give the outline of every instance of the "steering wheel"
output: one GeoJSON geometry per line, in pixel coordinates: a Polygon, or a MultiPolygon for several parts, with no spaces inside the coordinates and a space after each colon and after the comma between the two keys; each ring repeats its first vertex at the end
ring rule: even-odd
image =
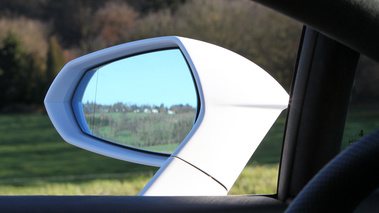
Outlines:
{"type": "Polygon", "coordinates": [[[379,187],[379,132],[378,130],[357,142],[341,153],[325,166],[302,190],[286,210],[287,213],[300,212],[352,212],[358,205],[361,201],[379,187]]]}

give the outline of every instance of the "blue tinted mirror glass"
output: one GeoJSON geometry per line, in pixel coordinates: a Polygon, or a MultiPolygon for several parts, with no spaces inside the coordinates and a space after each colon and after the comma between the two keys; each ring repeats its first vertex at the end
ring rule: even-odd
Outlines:
{"type": "Polygon", "coordinates": [[[189,133],[192,128],[196,116],[197,104],[197,94],[192,75],[187,63],[179,49],[169,49],[142,54],[118,60],[93,69],[88,72],[83,81],[87,81],[81,103],[85,123],[83,128],[86,133],[119,144],[145,150],[166,153],[172,153],[189,133]]]}

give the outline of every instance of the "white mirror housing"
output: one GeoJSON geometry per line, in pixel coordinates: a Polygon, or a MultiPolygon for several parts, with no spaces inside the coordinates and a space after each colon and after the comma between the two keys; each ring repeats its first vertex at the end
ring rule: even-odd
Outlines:
{"type": "Polygon", "coordinates": [[[52,122],[62,137],[69,143],[96,153],[123,160],[137,163],[161,167],[157,173],[139,195],[226,195],[250,158],[283,109],[288,105],[288,95],[278,82],[257,65],[245,58],[222,47],[191,39],[179,37],[161,37],[133,42],[113,47],[90,54],[69,62],[61,71],[51,86],[45,99],[45,106],[52,122]],[[179,48],[187,61],[195,81],[200,102],[197,121],[188,135],[172,155],[168,156],[160,153],[146,152],[112,144],[86,134],[82,131],[74,114],[72,104],[74,94],[81,79],[89,69],[114,60],[146,52],[155,51],[168,48],[179,48]]]}

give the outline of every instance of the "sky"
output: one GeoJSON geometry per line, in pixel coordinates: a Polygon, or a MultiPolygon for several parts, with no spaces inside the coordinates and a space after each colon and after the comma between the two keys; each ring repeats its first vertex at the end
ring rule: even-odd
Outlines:
{"type": "Polygon", "coordinates": [[[99,67],[89,82],[83,96],[82,103],[95,102],[98,104],[109,105],[120,102],[131,105],[133,104],[140,105],[154,105],[159,106],[163,104],[167,107],[178,104],[188,104],[194,107],[197,107],[197,98],[196,91],[190,70],[182,54],[179,49],[172,49],[168,50],[162,50],[143,54],[121,59],[99,67]]]}

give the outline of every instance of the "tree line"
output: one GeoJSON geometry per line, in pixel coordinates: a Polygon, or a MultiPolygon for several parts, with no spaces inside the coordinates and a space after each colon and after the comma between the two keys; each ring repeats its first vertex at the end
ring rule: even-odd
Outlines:
{"type": "MultiPolygon", "coordinates": [[[[188,37],[206,41],[224,47],[242,55],[251,60],[267,71],[289,91],[302,25],[290,19],[248,0],[233,1],[229,0],[73,0],[62,1],[58,0],[37,0],[33,1],[13,0],[0,0],[0,91],[0,112],[18,111],[27,109],[31,106],[42,109],[43,99],[49,86],[63,65],[69,61],[84,54],[114,45],[141,39],[160,36],[173,35],[188,37]]],[[[379,87],[373,83],[356,89],[357,93],[371,93],[379,96],[379,87]]],[[[372,65],[367,62],[365,66],[371,69],[377,69],[377,65],[372,65]]]]}
{"type": "Polygon", "coordinates": [[[166,7],[173,11],[184,0],[154,1],[134,1],[128,0],[124,1],[112,0],[72,0],[62,1],[56,0],[16,1],[0,0],[0,112],[43,111],[43,99],[51,83],[64,64],[73,59],[89,52],[127,41],[121,41],[119,37],[128,32],[128,27],[133,26],[143,13],[156,12],[166,7]]]}
{"type": "Polygon", "coordinates": [[[191,113],[196,114],[196,108],[188,104],[177,104],[170,106],[165,106],[162,102],[161,106],[144,104],[140,105],[134,104],[129,104],[120,102],[113,104],[99,104],[91,102],[87,102],[82,104],[83,112],[86,115],[94,114],[111,113],[155,113],[174,114],[191,113]]]}

